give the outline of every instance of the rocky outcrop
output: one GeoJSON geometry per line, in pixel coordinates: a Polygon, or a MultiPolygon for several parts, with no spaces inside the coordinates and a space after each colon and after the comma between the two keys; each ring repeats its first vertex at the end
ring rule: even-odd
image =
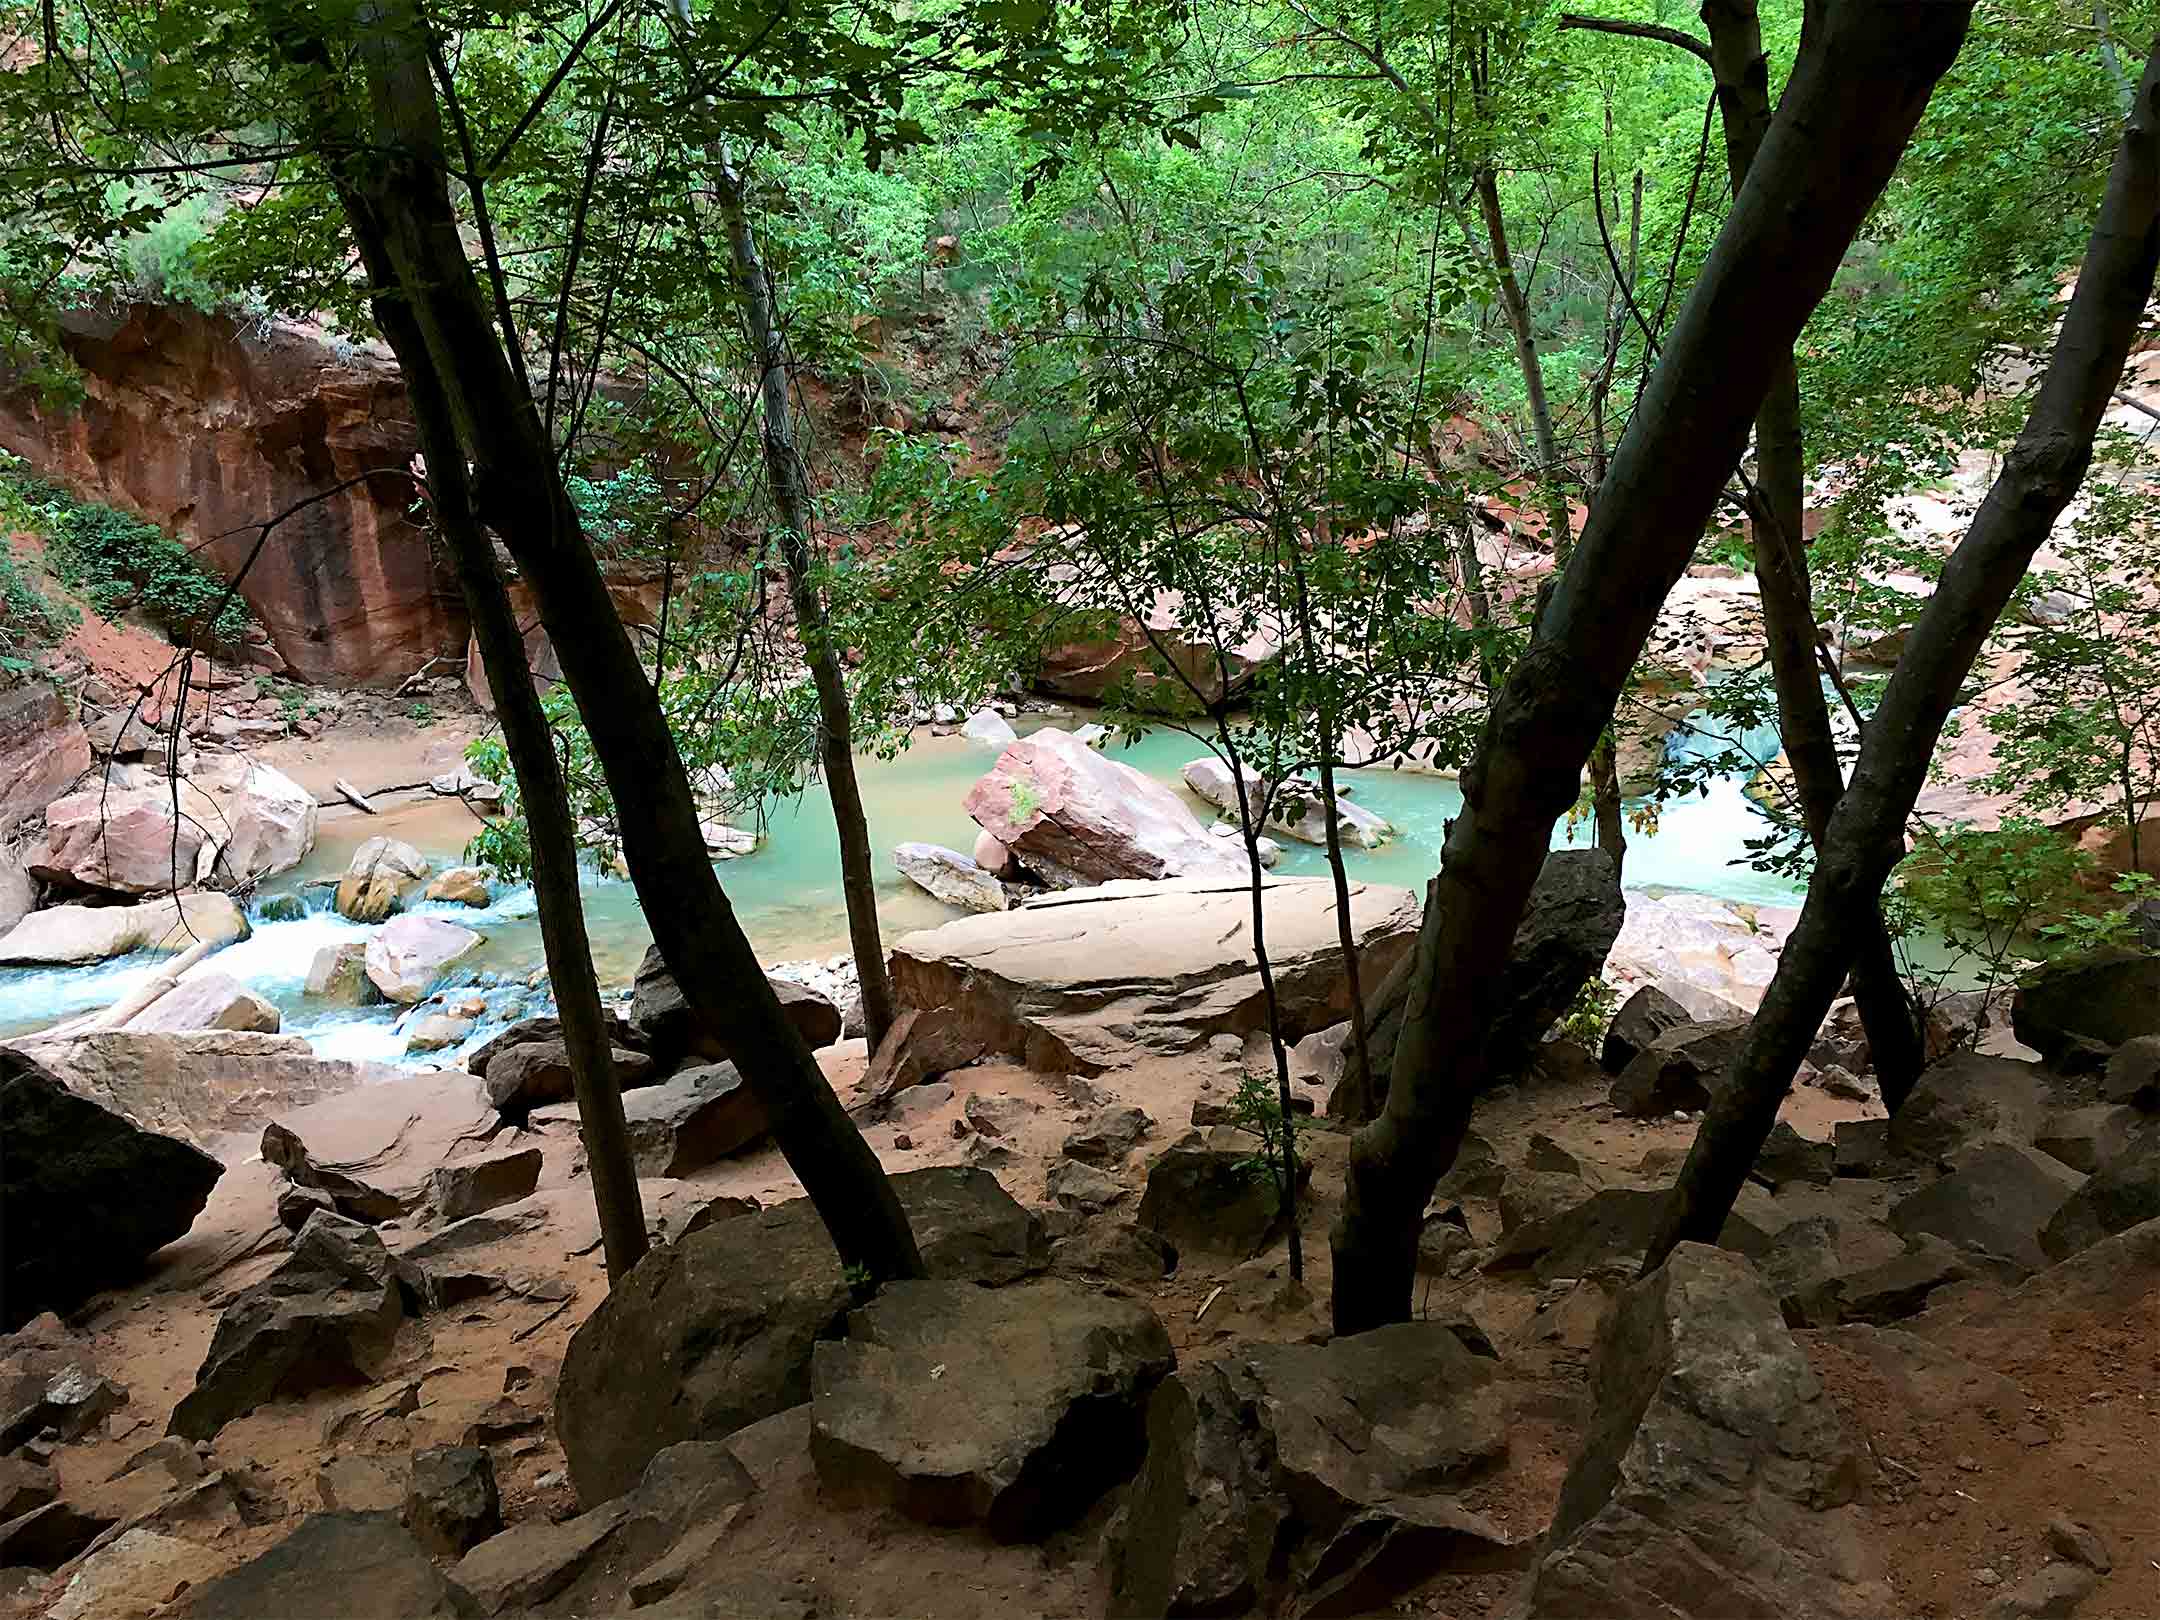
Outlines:
{"type": "Polygon", "coordinates": [[[220,942],[245,938],[251,930],[237,905],[226,895],[213,891],[191,891],[180,895],[128,906],[62,905],[28,914],[0,939],[0,966],[74,965],[104,960],[138,950],[181,951],[203,941],[220,942]]]}
{"type": "Polygon", "coordinates": [[[81,372],[86,395],[79,407],[49,405],[28,389],[0,398],[0,443],[41,471],[92,498],[132,511],[193,545],[209,567],[229,576],[248,560],[265,517],[294,509],[249,569],[240,589],[284,662],[302,679],[346,686],[394,684],[430,658],[464,646],[464,615],[455,584],[437,567],[425,533],[410,518],[411,486],[403,476],[359,477],[372,470],[404,468],[415,453],[412,417],[394,361],[380,347],[347,345],[296,321],[238,322],[176,306],[85,309],[63,318],[61,341],[81,372]]]}
{"type": "Polygon", "coordinates": [[[1566,1482],[1523,1608],[1528,1616],[1728,1616],[1741,1613],[1867,1619],[1897,1607],[1854,1509],[1862,1461],[1766,1288],[1747,1261],[1724,1251],[1684,1243],[1657,1272],[1620,1295],[1597,1358],[1593,1426],[1566,1482]]]}
{"type": "Polygon", "coordinates": [[[57,1077],[20,1052],[0,1047],[0,1230],[0,1332],[45,1310],[68,1310],[99,1289],[127,1279],[152,1252],[187,1232],[223,1171],[218,1162],[185,1142],[153,1133],[67,1089],[57,1077]]]}
{"type": "Polygon", "coordinates": [[[1467,1573],[1516,1566],[1523,1555],[1496,1526],[1463,1507],[1456,1496],[1506,1458],[1506,1411],[1491,1363],[1471,1353],[1452,1329],[1438,1322],[1411,1322],[1317,1345],[1260,1345],[1177,1372],[1156,1390],[1148,1415],[1148,1451],[1112,1552],[1112,1615],[1140,1617],[1229,1615],[1276,1610],[1306,1615],[1383,1613],[1404,1592],[1444,1569],[1467,1573]]]}
{"type": "Polygon", "coordinates": [[[214,971],[190,973],[123,1025],[125,1030],[175,1032],[204,1029],[276,1033],[281,1028],[281,1016],[277,1008],[226,974],[214,971]]]}
{"type": "Polygon", "coordinates": [[[1035,1539],[1068,1523],[1138,1465],[1144,1445],[1143,1403],[1175,1361],[1167,1334],[1148,1307],[1060,1280],[1043,1279],[994,1290],[952,1280],[891,1283],[869,1304],[849,1314],[845,1339],[817,1344],[813,1357],[811,1453],[825,1494],[843,1503],[884,1506],[931,1525],[980,1523],[999,1540],[1035,1539]]]}
{"type": "Polygon", "coordinates": [[[2019,983],[2011,1017],[2018,1040],[2038,1051],[2051,1067],[2103,1067],[2112,1048],[2144,1036],[2160,1035],[2160,955],[2117,948],[2051,962],[2019,983]]]}
{"type": "Polygon", "coordinates": [[[412,1006],[423,1000],[448,966],[477,949],[483,941],[482,935],[434,915],[413,914],[394,917],[368,940],[364,960],[366,975],[388,1002],[412,1006]]]}
{"type": "MultiPolygon", "coordinates": [[[[580,1502],[593,1506],[628,1490],[655,1454],[678,1440],[717,1439],[811,1398],[811,1359],[818,1340],[836,1335],[854,1296],[824,1227],[806,1198],[711,1224],[655,1249],[615,1286],[572,1338],[557,1388],[556,1428],[580,1502]]],[[[1047,1244],[1038,1219],[1015,1203],[985,1170],[953,1168],[908,1172],[892,1178],[932,1277],[991,1283],[1010,1282],[1047,1264],[1047,1244]]]]}
{"type": "MultiPolygon", "coordinates": [[[[1536,1056],[1547,1032],[1569,1009],[1591,975],[1599,970],[1622,927],[1626,906],[1615,865],[1601,850],[1558,851],[1546,858],[1516,932],[1507,970],[1490,1023],[1484,1073],[1492,1082],[1522,1073],[1536,1056]]],[[[1401,1032],[1415,958],[1407,949],[1389,970],[1376,967],[1369,953],[1360,954],[1368,1002],[1369,1059],[1375,1082],[1384,1090],[1401,1032]]],[[[1341,1116],[1350,1110],[1350,1072],[1330,1092],[1329,1113],[1341,1116]]]]}
{"type": "Polygon", "coordinates": [[[4,837],[23,819],[46,810],[93,763],[88,738],[62,695],[45,682],[27,682],[0,689],[0,837],[4,837]]]}
{"type": "Polygon", "coordinates": [[[982,869],[972,857],[929,843],[909,842],[895,846],[893,854],[894,865],[901,875],[935,898],[959,909],[975,912],[994,912],[1008,909],[1010,901],[1004,887],[993,874],[982,869]]]}
{"type": "Polygon", "coordinates": [[[479,1446],[447,1446],[429,1448],[414,1454],[410,1482],[404,1501],[404,1524],[421,1544],[439,1556],[456,1558],[502,1530],[499,1491],[489,1451],[479,1446]]]}
{"type": "MultiPolygon", "coordinates": [[[[977,1054],[999,1052],[1046,1071],[1093,1073],[1142,1053],[1192,1051],[1217,1034],[1244,1034],[1265,1026],[1264,998],[1251,945],[1251,893],[1245,883],[1184,879],[1160,882],[1121,882],[1049,896],[1010,912],[966,918],[900,938],[891,949],[894,992],[904,1008],[949,1010],[970,1036],[977,1054]]],[[[1264,890],[1266,937],[1286,1037],[1294,1039],[1346,1017],[1348,1005],[1331,885],[1320,879],[1269,880],[1264,890]]],[[[1407,951],[1417,926],[1417,906],[1408,891],[1358,882],[1351,888],[1351,917],[1367,982],[1387,972],[1407,951]]]]}
{"type": "MultiPolygon", "coordinates": [[[[655,946],[648,949],[635,976],[630,1026],[634,1039],[648,1051],[660,1072],[670,1071],[689,1057],[710,1061],[734,1059],[734,1042],[741,1038],[734,1030],[713,1027],[696,1013],[655,946]]],[[[813,1051],[840,1039],[842,1017],[830,1000],[801,983],[768,975],[767,982],[779,1000],[783,1014],[813,1051]]]]}
{"type": "Polygon", "coordinates": [[[473,1613],[472,1600],[439,1572],[426,1550],[390,1513],[332,1513],[309,1515],[296,1530],[267,1551],[188,1593],[171,1613],[173,1620],[291,1620],[304,1614],[311,1620],[464,1620],[473,1613]]]}
{"type": "Polygon", "coordinates": [[[399,909],[429,875],[432,865],[413,846],[398,840],[379,836],[364,841],[353,854],[335,892],[334,905],[340,914],[359,922],[378,922],[399,909]]]}
{"type": "MultiPolygon", "coordinates": [[[[762,1137],[768,1127],[765,1112],[733,1064],[723,1063],[685,1069],[662,1083],[625,1092],[622,1100],[627,1135],[640,1177],[684,1177],[743,1149],[762,1137]]],[[[578,1129],[579,1115],[575,1102],[538,1108],[529,1117],[535,1126],[578,1129]]]]}
{"type": "Polygon", "coordinates": [[[1007,848],[1022,866],[1053,888],[1069,888],[1121,879],[1154,879],[1183,876],[1234,879],[1244,873],[1243,856],[1210,836],[1176,793],[1134,768],[1102,756],[1068,732],[1048,728],[1009,746],[965,798],[966,813],[1007,848]]]}
{"type": "Polygon", "coordinates": [[[1044,650],[1033,681],[1038,692],[1096,703],[1115,688],[1127,689],[1137,702],[1158,704],[1175,713],[1192,709],[1194,688],[1211,707],[1247,688],[1260,668],[1280,655],[1280,642],[1264,628],[1219,656],[1211,640],[1194,638],[1180,626],[1184,613],[1178,593],[1165,591],[1150,604],[1145,622],[1120,616],[1107,635],[1052,643],[1044,650]]]}
{"type": "Polygon", "coordinates": [[[26,867],[31,875],[65,890],[139,896],[170,893],[194,883],[206,842],[214,849],[224,837],[225,815],[217,802],[185,780],[129,789],[94,787],[59,799],[47,806],[44,844],[33,849],[26,867]]]}
{"type": "Polygon", "coordinates": [[[208,1441],[227,1423],[272,1400],[302,1396],[319,1390],[373,1383],[387,1363],[403,1313],[401,1294],[379,1239],[364,1228],[355,1228],[368,1242],[341,1244],[330,1240],[322,1225],[341,1218],[317,1213],[295,1239],[295,1253],[270,1276],[242,1293],[221,1315],[191,1391],[174,1408],[167,1431],[192,1441],[208,1441]]]}

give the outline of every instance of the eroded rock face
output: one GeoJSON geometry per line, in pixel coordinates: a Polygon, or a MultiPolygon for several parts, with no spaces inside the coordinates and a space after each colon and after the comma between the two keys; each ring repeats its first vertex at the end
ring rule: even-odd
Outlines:
{"type": "Polygon", "coordinates": [[[963,805],[969,815],[1011,852],[1019,863],[1053,888],[1070,888],[1122,879],[1154,879],[1185,876],[1236,879],[1245,873],[1243,857],[1224,841],[1212,839],[1176,793],[1130,766],[1102,756],[1070,733],[1046,728],[1007,747],[989,773],[972,787],[963,805]]]}
{"type": "Polygon", "coordinates": [[[93,764],[88,738],[62,695],[48,683],[32,682],[0,690],[0,836],[4,836],[23,818],[42,812],[93,764]]]}
{"type": "Polygon", "coordinates": [[[1293,1613],[1384,1613],[1392,1599],[1443,1568],[1474,1569],[1512,1561],[1506,1536],[1454,1498],[1507,1455],[1506,1415],[1492,1367],[1441,1323],[1413,1321],[1318,1345],[1266,1345],[1181,1370],[1162,1384],[1149,1405],[1147,1455],[1113,1553],[1112,1615],[1142,1617],[1240,1614],[1287,1599],[1293,1613]]]}
{"type": "Polygon", "coordinates": [[[1895,1602],[1853,1508],[1862,1462],[1765,1285],[1746,1260],[1724,1251],[1683,1243],[1659,1271],[1623,1292],[1606,1330],[1597,1366],[1593,1428],[1567,1480],[1523,1609],[1531,1617],[1791,1615],[1864,1619],[1893,1611],[1895,1602]]]}
{"type": "Polygon", "coordinates": [[[0,1229],[0,1331],[9,1330],[43,1310],[67,1310],[100,1288],[124,1280],[155,1250],[187,1232],[222,1174],[222,1165],[193,1146],[146,1130],[68,1090],[54,1075],[20,1052],[0,1047],[0,1229]]]}
{"type": "Polygon", "coordinates": [[[813,1356],[811,1453],[826,1492],[840,1501],[889,1507],[930,1524],[981,1523],[999,1539],[1033,1539],[1070,1521],[1138,1464],[1144,1444],[1143,1402],[1175,1362],[1166,1331],[1147,1307],[1062,1280],[1042,1279],[992,1291],[964,1282],[898,1282],[849,1316],[846,1339],[819,1343],[813,1356]]]}
{"type": "MultiPolygon", "coordinates": [[[[114,311],[87,309],[63,318],[61,341],[82,371],[87,397],[79,410],[47,409],[27,390],[0,397],[0,444],[89,497],[135,512],[192,544],[211,568],[230,575],[248,558],[263,519],[371,469],[404,467],[416,451],[411,411],[395,364],[378,346],[337,346],[300,322],[237,323],[177,306],[138,305],[114,311]]],[[[457,651],[464,643],[464,614],[455,583],[437,568],[424,532],[409,520],[410,487],[401,477],[359,481],[294,513],[252,565],[241,589],[284,662],[303,679],[341,686],[386,685],[402,679],[430,657],[457,651]]]]}
{"type": "MultiPolygon", "coordinates": [[[[824,1228],[806,1198],[713,1223],[654,1250],[611,1290],[570,1341],[557,1391],[556,1428],[580,1502],[593,1506],[627,1491],[657,1452],[676,1441],[717,1439],[811,1398],[811,1356],[818,1340],[836,1335],[854,1296],[824,1228]]],[[[953,1168],[910,1172],[892,1178],[932,1276],[1004,1284],[1047,1265],[1047,1243],[1038,1220],[1012,1200],[986,1170],[953,1168]]]]}
{"type": "MultiPolygon", "coordinates": [[[[1158,882],[1122,882],[1051,896],[1006,913],[967,918],[900,938],[891,949],[894,992],[904,1008],[952,1010],[983,1052],[1005,1053],[1047,1071],[1093,1073],[1142,1053],[1193,1051],[1218,1034],[1244,1034],[1264,1026],[1264,998],[1250,944],[1250,890],[1241,882],[1183,879],[1158,882]]],[[[1319,879],[1270,880],[1264,892],[1267,941],[1287,1038],[1293,1039],[1348,1016],[1347,981],[1342,968],[1331,884],[1319,879]]],[[[1418,923],[1415,900],[1405,889],[1353,883],[1350,914],[1368,984],[1407,953],[1418,923]]]]}
{"type": "Polygon", "coordinates": [[[72,965],[104,960],[138,950],[179,951],[204,940],[221,941],[246,938],[250,929],[241,911],[227,895],[210,891],[191,891],[180,895],[131,905],[101,906],[63,905],[28,913],[0,941],[0,965],[72,965]]]}

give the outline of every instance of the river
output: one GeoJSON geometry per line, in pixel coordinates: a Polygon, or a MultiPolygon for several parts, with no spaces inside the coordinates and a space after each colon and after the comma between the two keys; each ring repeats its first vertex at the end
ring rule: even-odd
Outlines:
{"type": "MultiPolygon", "coordinates": [[[[393,807],[377,818],[326,805],[318,847],[300,868],[268,881],[254,903],[301,892],[312,908],[303,919],[255,923],[253,936],[216,953],[215,966],[279,1007],[286,1031],[305,1036],[320,1056],[399,1062],[454,1062],[458,1051],[406,1056],[399,1008],[334,1008],[302,994],[309,965],[322,947],[369,931],[327,909],[328,891],[307,881],[341,872],[358,842],[380,832],[408,840],[439,865],[454,864],[474,824],[471,813],[455,800],[431,799],[393,807]]],[[[848,948],[836,843],[825,790],[818,786],[771,808],[768,839],[755,853],[720,865],[721,882],[762,960],[769,964],[832,957],[848,948]]],[[[1629,888],[1689,891],[1763,903],[1792,904],[1796,888],[1745,866],[1746,842],[1767,826],[1737,777],[1712,780],[1705,793],[1663,806],[1655,832],[1631,837],[1626,867],[1629,888]]],[[[875,849],[915,840],[970,849],[976,830],[961,808],[965,792],[996,757],[993,749],[959,737],[922,737],[894,760],[863,759],[858,767],[875,849]]],[[[1352,877],[1417,889],[1435,870],[1446,823],[1462,804],[1454,781],[1421,772],[1363,770],[1343,773],[1355,799],[1395,824],[1397,836],[1382,849],[1347,853],[1352,877]]],[[[499,887],[490,906],[423,905],[485,935],[484,948],[460,963],[453,978],[475,986],[490,1008],[468,1047],[511,1018],[539,1009],[525,982],[544,961],[531,890],[499,887]]],[[[158,958],[141,953],[85,968],[0,971],[0,1036],[25,1033],[112,1003],[156,968],[158,958]]],[[[627,985],[651,937],[630,884],[587,873],[584,909],[603,985],[627,985]]],[[[957,916],[887,867],[880,870],[879,906],[886,939],[957,916]]],[[[1183,764],[1205,752],[1190,736],[1159,729],[1111,755],[1173,785],[1183,764]]],[[[1286,840],[1281,875],[1325,875],[1324,850],[1286,840]]],[[[1670,746],[1691,751],[1713,745],[1682,730],[1670,746]]],[[[1588,840],[1585,826],[1556,833],[1556,847],[1588,840]]],[[[1203,821],[1213,812],[1191,800],[1203,821]]]]}

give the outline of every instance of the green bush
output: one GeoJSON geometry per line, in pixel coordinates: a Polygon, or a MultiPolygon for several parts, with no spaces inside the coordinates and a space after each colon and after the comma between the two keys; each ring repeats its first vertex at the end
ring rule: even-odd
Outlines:
{"type": "Polygon", "coordinates": [[[4,538],[0,538],[0,684],[37,670],[40,654],[63,638],[78,618],[65,604],[54,602],[39,590],[4,538]]]}
{"type": "Polygon", "coordinates": [[[61,489],[29,477],[19,462],[0,468],[0,480],[10,485],[6,506],[18,519],[47,536],[47,565],[58,579],[81,592],[99,614],[114,619],[139,608],[176,643],[234,646],[244,638],[250,615],[236,594],[227,600],[227,584],[203,567],[188,549],[141,519],[106,506],[80,501],[61,489]]]}

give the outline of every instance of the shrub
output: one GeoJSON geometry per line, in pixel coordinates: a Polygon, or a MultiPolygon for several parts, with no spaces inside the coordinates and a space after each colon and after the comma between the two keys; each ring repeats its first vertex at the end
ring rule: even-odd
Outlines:
{"type": "Polygon", "coordinates": [[[5,540],[0,538],[0,685],[36,671],[41,653],[66,635],[78,617],[65,604],[57,603],[40,591],[5,540]]]}

